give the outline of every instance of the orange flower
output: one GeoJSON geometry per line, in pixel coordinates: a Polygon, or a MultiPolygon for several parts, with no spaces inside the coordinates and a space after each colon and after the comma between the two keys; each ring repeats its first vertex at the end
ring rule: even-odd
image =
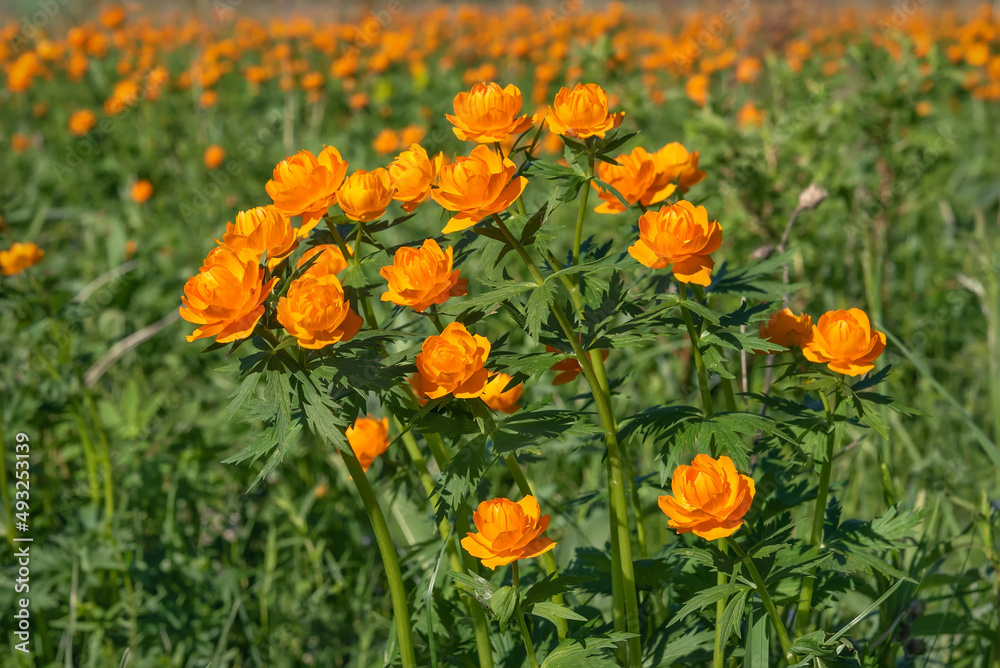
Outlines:
{"type": "Polygon", "coordinates": [[[306,273],[318,276],[327,275],[335,275],[347,267],[347,261],[339,247],[333,244],[321,244],[309,248],[298,261],[297,268],[301,267],[312,258],[318,254],[318,258],[309,268],[306,273]]]}
{"type": "Polygon", "coordinates": [[[703,74],[695,74],[690,77],[685,85],[685,91],[689,98],[699,106],[705,106],[708,99],[708,93],[709,79],[707,75],[703,74]]]}
{"type": "Polygon", "coordinates": [[[20,153],[27,149],[31,144],[30,138],[22,134],[14,133],[11,137],[11,144],[12,148],[15,153],[20,153]]]}
{"type": "Polygon", "coordinates": [[[96,114],[91,110],[85,109],[75,111],[71,116],[68,125],[70,133],[79,137],[88,134],[97,123],[96,114]]]}
{"type": "Polygon", "coordinates": [[[533,496],[529,495],[517,503],[503,497],[480,503],[473,517],[478,533],[469,533],[461,541],[462,547],[470,554],[492,570],[499,566],[519,560],[538,556],[552,549],[556,542],[542,535],[550,523],[550,515],[541,515],[539,504],[533,496]]]}
{"type": "Polygon", "coordinates": [[[585,84],[578,83],[571,89],[561,88],[556,95],[546,119],[550,131],[560,135],[583,139],[595,136],[604,138],[607,132],[620,126],[625,112],[610,114],[608,108],[608,98],[605,90],[595,83],[585,84]]]}
{"type": "Polygon", "coordinates": [[[324,146],[318,157],[307,150],[302,150],[279,163],[273,170],[273,179],[267,182],[265,189],[274,202],[274,206],[287,216],[302,216],[303,221],[298,233],[301,238],[309,233],[337,200],[337,192],[344,180],[348,166],[335,147],[324,146]]]}
{"type": "Polygon", "coordinates": [[[524,384],[520,383],[508,390],[504,390],[514,378],[510,375],[502,372],[498,372],[491,375],[491,379],[487,384],[480,398],[492,409],[508,414],[513,414],[521,407],[516,404],[523,394],[524,384]]]}
{"type": "Polygon", "coordinates": [[[505,141],[510,135],[516,135],[525,131],[533,125],[536,117],[524,115],[517,116],[522,106],[522,96],[520,91],[515,85],[509,84],[504,88],[493,82],[475,84],[470,91],[458,93],[454,99],[454,116],[446,114],[446,118],[454,125],[453,131],[460,140],[476,141],[481,144],[505,141]]]}
{"type": "Polygon", "coordinates": [[[795,315],[790,309],[786,307],[771,314],[767,323],[762,323],[760,327],[760,337],[771,342],[791,349],[800,346],[810,337],[812,325],[811,317],[807,314],[795,315]]]}
{"type": "Polygon", "coordinates": [[[885,333],[872,330],[868,316],[860,309],[853,308],[848,310],[838,310],[825,313],[813,327],[811,337],[803,344],[802,351],[807,360],[818,363],[826,363],[831,370],[850,376],[857,376],[871,371],[874,367],[874,361],[883,353],[886,343],[885,333]]]}
{"type": "Polygon", "coordinates": [[[402,207],[408,214],[431,195],[431,186],[437,177],[443,163],[444,157],[442,152],[432,159],[428,157],[426,150],[418,144],[412,143],[408,151],[401,152],[388,167],[391,181],[396,190],[394,199],[402,204],[402,207]]]}
{"type": "Polygon", "coordinates": [[[420,142],[426,137],[426,129],[422,127],[413,125],[410,125],[403,128],[400,132],[400,146],[409,146],[420,142]]]}
{"type": "Polygon", "coordinates": [[[745,57],[739,63],[736,72],[736,79],[742,83],[752,83],[755,81],[762,70],[762,66],[760,60],[754,57],[745,57]]]}
{"type": "Polygon", "coordinates": [[[228,222],[222,243],[238,252],[245,252],[255,257],[258,261],[266,253],[268,266],[273,269],[293,252],[298,245],[298,240],[289,219],[272,206],[255,208],[237,213],[235,223],[228,222]]]}
{"type": "MultiPolygon", "coordinates": [[[[575,357],[571,357],[556,363],[550,369],[557,372],[557,376],[553,379],[553,385],[559,385],[566,384],[573,381],[582,371],[579,362],[575,357]]],[[[551,346],[546,346],[546,352],[555,353],[565,352],[551,346]]],[[[601,350],[602,358],[606,361],[609,355],[609,351],[601,350]]]]}
{"type": "Polygon", "coordinates": [[[33,242],[24,243],[16,242],[7,250],[0,251],[0,275],[15,275],[40,262],[44,258],[45,252],[33,242]]]}
{"type": "Polygon", "coordinates": [[[389,154],[396,150],[399,145],[400,141],[398,134],[394,130],[387,128],[383,128],[373,143],[373,147],[376,152],[380,154],[389,154]]]}
{"type": "Polygon", "coordinates": [[[481,395],[488,381],[488,373],[483,367],[491,349],[490,343],[485,337],[470,334],[461,323],[453,322],[447,326],[441,334],[428,337],[423,343],[421,352],[416,356],[416,365],[421,378],[421,387],[428,398],[433,399],[452,393],[457,398],[475,398],[481,395]]]}
{"type": "Polygon", "coordinates": [[[204,90],[200,98],[199,103],[201,107],[206,109],[210,108],[216,104],[219,96],[215,90],[204,90]]]}
{"type": "Polygon", "coordinates": [[[200,326],[186,339],[190,342],[202,338],[215,336],[217,343],[225,343],[245,338],[250,335],[265,310],[263,303],[270,294],[277,279],[273,278],[263,285],[263,271],[256,260],[251,257],[242,256],[234,250],[224,247],[216,247],[208,255],[199,273],[188,280],[185,285],[180,312],[181,317],[200,326]]]}
{"type": "Polygon", "coordinates": [[[213,170],[219,167],[225,158],[226,152],[224,148],[218,145],[210,145],[205,151],[203,157],[204,164],[208,169],[213,170]]]}
{"type": "Polygon", "coordinates": [[[351,447],[366,473],[376,458],[387,450],[390,444],[388,437],[388,431],[389,423],[388,418],[377,419],[370,414],[366,417],[358,417],[353,425],[345,430],[345,434],[351,447]]]}
{"type": "Polygon", "coordinates": [[[681,282],[706,286],[710,285],[714,261],[709,255],[720,247],[722,235],[721,227],[716,220],[709,223],[704,206],[696,207],[687,201],[683,200],[669,206],[663,206],[657,211],[648,211],[639,218],[640,237],[628,250],[629,254],[643,265],[655,269],[662,269],[673,263],[673,274],[681,282]]]}
{"type": "Polygon", "coordinates": [[[153,194],[154,190],[150,181],[144,179],[138,181],[131,187],[130,194],[133,201],[137,203],[145,203],[153,194]]]}
{"type": "Polygon", "coordinates": [[[277,309],[277,321],[292,335],[296,337],[301,348],[320,349],[327,345],[350,340],[360,331],[363,321],[350,307],[345,298],[342,285],[334,274],[316,275],[308,273],[291,282],[286,296],[279,298],[277,309]]]}
{"type": "Polygon", "coordinates": [[[481,145],[476,147],[468,157],[458,157],[454,163],[443,165],[439,173],[440,188],[431,191],[431,197],[445,209],[458,212],[443,229],[443,234],[462,230],[474,225],[484,218],[505,210],[520,196],[527,184],[527,179],[519,176],[515,178],[516,166],[509,158],[504,158],[487,146],[481,145]]]}
{"type": "Polygon", "coordinates": [[[435,239],[426,239],[420,249],[405,246],[395,252],[392,266],[383,267],[380,272],[381,276],[387,280],[389,290],[381,296],[382,301],[387,301],[404,306],[411,306],[416,312],[423,312],[433,304],[443,304],[450,296],[461,296],[466,294],[468,279],[459,279],[459,270],[453,270],[453,249],[449,247],[443,252],[435,239]]]}
{"type": "Polygon", "coordinates": [[[337,193],[337,201],[346,216],[352,220],[367,222],[378,219],[385,211],[391,202],[396,190],[392,187],[389,172],[383,168],[378,168],[372,171],[358,170],[346,179],[337,193]]]}
{"type": "Polygon", "coordinates": [[[656,167],[657,177],[671,183],[676,183],[681,193],[686,193],[690,187],[698,183],[705,178],[705,172],[698,169],[699,157],[700,153],[697,151],[689,152],[681,143],[673,142],[666,145],[653,155],[653,160],[656,167]]]}
{"type": "MultiPolygon", "coordinates": [[[[621,154],[614,159],[620,164],[615,165],[602,161],[597,168],[600,179],[612,187],[628,202],[633,205],[637,203],[647,206],[663,201],[676,190],[676,185],[669,182],[668,173],[658,173],[654,157],[641,147],[635,147],[630,154],[621,154]]],[[[626,210],[620,201],[609,191],[605,191],[596,184],[592,184],[603,203],[596,207],[595,211],[601,213],[618,213],[626,210]]]]}
{"type": "Polygon", "coordinates": [[[755,106],[752,102],[748,101],[740,109],[737,113],[737,122],[740,128],[759,127],[764,122],[764,113],[755,106]]]}
{"type": "Polygon", "coordinates": [[[668,526],[677,530],[679,534],[691,532],[709,541],[730,536],[742,526],[744,516],[751,506],[755,493],[755,484],[751,477],[739,474],[729,456],[722,456],[717,459],[699,453],[690,465],[680,465],[674,472],[671,485],[673,496],[660,496],[657,501],[660,508],[669,518],[668,526]]]}

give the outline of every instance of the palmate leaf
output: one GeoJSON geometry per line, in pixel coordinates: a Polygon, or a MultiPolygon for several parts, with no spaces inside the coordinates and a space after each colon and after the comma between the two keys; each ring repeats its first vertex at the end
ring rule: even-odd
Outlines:
{"type": "Polygon", "coordinates": [[[579,621],[587,622],[587,619],[566,606],[552,602],[547,601],[543,601],[532,604],[525,612],[531,614],[541,617],[549,621],[556,626],[560,626],[560,620],[579,621]]]}
{"type": "Polygon", "coordinates": [[[824,542],[837,558],[831,561],[829,567],[848,573],[861,573],[870,578],[875,571],[894,578],[907,578],[906,574],[888,563],[880,555],[890,550],[906,547],[925,514],[925,510],[904,510],[898,503],[870,522],[848,520],[837,525],[839,518],[839,504],[831,503],[831,508],[828,512],[828,523],[832,520],[834,525],[824,542]]]}
{"type": "Polygon", "coordinates": [[[617,643],[626,641],[634,636],[634,634],[614,632],[610,633],[598,633],[594,629],[599,621],[595,620],[586,624],[552,650],[541,663],[541,668],[618,668],[618,664],[613,657],[613,651],[617,643]]]}
{"type": "Polygon", "coordinates": [[[734,580],[730,582],[713,586],[698,592],[689,597],[684,604],[671,618],[667,623],[667,627],[671,627],[684,619],[689,615],[713,605],[720,600],[726,599],[732,595],[751,590],[748,586],[737,584],[734,580]]]}
{"type": "Polygon", "coordinates": [[[553,409],[532,411],[522,410],[508,417],[498,424],[497,429],[491,435],[495,452],[503,454],[534,445],[540,441],[592,434],[599,431],[595,424],[586,419],[588,414],[580,411],[560,410],[553,409]]]}
{"type": "Polygon", "coordinates": [[[672,456],[666,466],[672,470],[671,463],[676,463],[676,457],[681,452],[693,451],[698,452],[708,451],[713,440],[719,453],[730,457],[738,470],[749,470],[749,454],[751,449],[745,438],[755,436],[759,433],[786,437],[771,418],[754,413],[744,412],[717,413],[711,418],[691,419],[678,429],[671,452],[672,456]]]}
{"type": "Polygon", "coordinates": [[[547,575],[544,579],[530,587],[523,598],[522,607],[531,605],[537,602],[551,598],[556,595],[570,591],[579,585],[592,581],[591,577],[575,575],[560,575],[556,572],[547,575]]]}
{"type": "Polygon", "coordinates": [[[523,293],[538,287],[534,282],[521,282],[519,283],[508,283],[497,286],[492,286],[482,294],[474,297],[464,297],[460,299],[452,299],[446,302],[445,308],[441,308],[439,312],[445,315],[455,315],[473,310],[479,310],[485,312],[490,312],[504,302],[512,299],[523,293]]]}
{"type": "Polygon", "coordinates": [[[546,282],[532,290],[525,309],[525,328],[530,337],[538,342],[542,324],[550,316],[550,305],[553,301],[556,285],[546,282]]]}
{"type": "Polygon", "coordinates": [[[438,496],[438,503],[436,509],[436,521],[439,522],[447,517],[449,513],[459,508],[470,494],[479,484],[492,462],[487,460],[485,448],[487,439],[484,435],[472,439],[459,449],[437,482],[435,492],[438,496]]]}

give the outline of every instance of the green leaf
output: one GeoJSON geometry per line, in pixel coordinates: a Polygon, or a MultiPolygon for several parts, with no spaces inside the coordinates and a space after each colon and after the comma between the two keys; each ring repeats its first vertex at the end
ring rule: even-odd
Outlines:
{"type": "Polygon", "coordinates": [[[541,440],[548,440],[575,435],[584,435],[598,432],[598,428],[587,419],[588,413],[580,411],[560,410],[541,410],[533,411],[521,410],[505,419],[492,435],[495,452],[506,453],[530,446],[541,440]]]}
{"type": "Polygon", "coordinates": [[[561,619],[573,621],[580,621],[587,622],[586,618],[580,615],[564,605],[558,604],[551,602],[543,601],[533,604],[527,612],[546,619],[558,627],[561,619]]]}
{"type": "Polygon", "coordinates": [[[724,645],[728,643],[729,639],[734,632],[740,637],[740,626],[746,606],[747,599],[750,593],[749,589],[739,592],[727,601],[725,610],[719,622],[722,641],[724,645]]]}
{"type": "Polygon", "coordinates": [[[538,342],[542,323],[546,321],[550,312],[550,307],[555,289],[554,285],[546,282],[536,288],[532,291],[527,303],[525,313],[525,327],[527,332],[534,340],[538,342]]]}
{"type": "Polygon", "coordinates": [[[744,663],[745,668],[769,668],[769,651],[768,628],[769,622],[765,612],[758,604],[752,603],[749,610],[748,621],[748,630],[746,639],[744,663]]]}
{"type": "Polygon", "coordinates": [[[668,628],[676,624],[695,611],[699,611],[721,600],[727,599],[731,594],[750,589],[744,585],[738,585],[733,582],[716,585],[698,592],[688,598],[684,605],[675,613],[667,624],[668,628]]]}
{"type": "Polygon", "coordinates": [[[593,581],[594,579],[586,576],[566,575],[559,576],[556,572],[550,574],[544,579],[530,587],[523,599],[522,607],[529,606],[535,603],[569,591],[578,585],[593,581]]]}
{"type": "Polygon", "coordinates": [[[517,602],[518,593],[516,589],[510,586],[504,586],[499,589],[490,597],[489,602],[490,610],[502,626],[506,626],[514,615],[517,602]]]}

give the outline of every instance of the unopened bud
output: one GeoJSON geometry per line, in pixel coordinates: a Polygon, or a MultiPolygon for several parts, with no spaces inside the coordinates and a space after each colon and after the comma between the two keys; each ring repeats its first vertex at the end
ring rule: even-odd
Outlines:
{"type": "Polygon", "coordinates": [[[807,210],[816,208],[820,203],[828,197],[829,193],[825,188],[815,183],[811,183],[799,196],[798,208],[801,210],[807,210]]]}

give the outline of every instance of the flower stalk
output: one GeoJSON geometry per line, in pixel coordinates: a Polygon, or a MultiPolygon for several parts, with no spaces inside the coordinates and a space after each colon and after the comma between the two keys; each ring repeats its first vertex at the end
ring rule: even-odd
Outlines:
{"type": "Polygon", "coordinates": [[[519,572],[518,561],[515,560],[512,564],[512,583],[516,593],[515,611],[518,624],[531,668],[539,668],[539,664],[535,654],[530,634],[527,627],[521,607],[521,599],[519,587],[519,572]]]}
{"type": "Polygon", "coordinates": [[[733,550],[745,566],[755,586],[755,590],[762,602],[774,628],[777,631],[782,650],[787,660],[792,663],[798,663],[798,658],[791,652],[791,643],[787,631],[775,605],[767,589],[766,583],[750,557],[738,544],[735,540],[728,541],[724,539],[720,539],[720,547],[727,545],[731,546],[733,550]]]}

